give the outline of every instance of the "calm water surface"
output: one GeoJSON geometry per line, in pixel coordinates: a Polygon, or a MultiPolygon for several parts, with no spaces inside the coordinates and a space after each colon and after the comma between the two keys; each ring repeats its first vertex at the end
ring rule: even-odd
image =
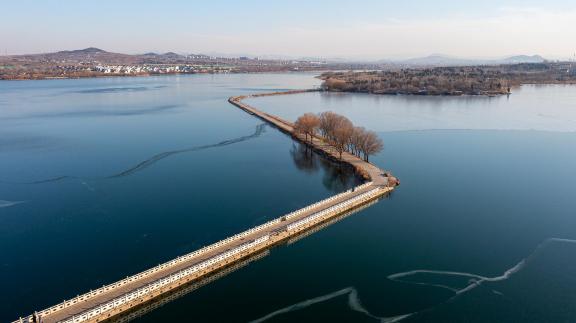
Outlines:
{"type": "MultiPolygon", "coordinates": [[[[243,322],[266,319],[271,322],[318,321],[370,322],[405,315],[404,321],[479,321],[576,322],[576,243],[576,187],[576,91],[572,86],[525,87],[508,98],[451,98],[395,97],[317,93],[252,99],[250,104],[291,119],[304,112],[333,110],[346,115],[356,123],[378,131],[385,142],[385,152],[373,157],[373,162],[392,171],[402,179],[402,186],[389,198],[299,242],[272,250],[271,255],[138,319],[143,322],[178,320],[209,322],[243,322]]],[[[0,290],[0,319],[4,322],[144,269],[354,185],[358,181],[347,172],[307,152],[287,137],[226,103],[227,96],[270,90],[313,87],[319,83],[309,74],[261,74],[144,78],[126,78],[0,83],[0,290]]]]}

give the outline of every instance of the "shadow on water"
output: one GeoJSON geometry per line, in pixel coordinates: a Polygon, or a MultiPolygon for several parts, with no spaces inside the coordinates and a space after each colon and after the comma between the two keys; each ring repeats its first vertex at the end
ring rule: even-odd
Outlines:
{"type": "Polygon", "coordinates": [[[329,160],[313,152],[311,148],[306,145],[298,143],[293,143],[290,153],[292,157],[295,166],[300,170],[310,174],[315,173],[322,170],[324,174],[322,181],[325,188],[332,192],[340,192],[355,186],[362,182],[349,167],[329,160]]]}
{"type": "Polygon", "coordinates": [[[126,323],[135,320],[175,300],[182,298],[200,288],[226,276],[270,254],[269,248],[250,256],[243,260],[222,270],[217,271],[199,279],[183,285],[168,293],[134,308],[124,313],[103,322],[126,323]]]}
{"type": "Polygon", "coordinates": [[[13,184],[40,184],[57,182],[70,179],[95,180],[119,178],[129,176],[141,171],[168,157],[180,154],[200,151],[208,149],[226,146],[250,140],[258,137],[265,132],[266,124],[259,124],[256,128],[253,134],[243,136],[232,139],[225,140],[214,144],[193,147],[177,150],[163,152],[155,155],[129,168],[117,173],[108,176],[91,178],[89,177],[84,177],[64,175],[42,180],[27,182],[10,182],[2,181],[2,183],[13,184]]]}

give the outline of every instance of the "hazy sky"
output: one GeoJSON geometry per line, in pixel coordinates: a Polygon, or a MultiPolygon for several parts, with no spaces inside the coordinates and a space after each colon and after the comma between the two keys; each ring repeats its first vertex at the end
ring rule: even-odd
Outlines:
{"type": "Polygon", "coordinates": [[[576,0],[501,0],[458,1],[448,0],[396,0],[314,1],[310,0],[272,1],[247,0],[239,1],[181,1],[169,0],[157,1],[107,0],[89,1],[67,0],[20,0],[2,2],[0,24],[0,52],[11,54],[45,52],[94,46],[110,51],[132,53],[176,51],[182,53],[215,53],[363,58],[392,58],[421,56],[435,53],[471,57],[497,57],[518,54],[539,54],[552,58],[566,58],[576,53],[576,0]]]}

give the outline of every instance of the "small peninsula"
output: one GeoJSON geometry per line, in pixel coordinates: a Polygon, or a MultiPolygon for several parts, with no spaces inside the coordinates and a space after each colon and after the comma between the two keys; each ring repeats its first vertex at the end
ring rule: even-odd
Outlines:
{"type": "Polygon", "coordinates": [[[348,92],[359,92],[375,94],[437,95],[446,95],[450,96],[463,95],[486,95],[491,96],[509,94],[513,88],[525,84],[576,84],[576,71],[572,63],[546,63],[527,63],[507,65],[422,68],[395,69],[375,71],[326,72],[320,76],[323,81],[322,88],[327,91],[348,92]]]}

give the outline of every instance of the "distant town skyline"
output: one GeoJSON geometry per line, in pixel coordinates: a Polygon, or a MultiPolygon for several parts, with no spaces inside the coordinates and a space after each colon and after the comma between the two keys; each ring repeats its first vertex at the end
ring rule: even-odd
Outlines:
{"type": "Polygon", "coordinates": [[[320,57],[368,60],[417,57],[438,54],[472,58],[492,58],[523,54],[531,55],[536,54],[553,59],[573,58],[576,48],[576,5],[573,1],[553,0],[545,2],[529,0],[512,0],[504,1],[486,0],[472,3],[449,0],[431,2],[407,0],[401,2],[368,0],[348,1],[289,1],[272,2],[253,0],[239,2],[221,1],[194,3],[183,1],[152,2],[131,0],[119,2],[104,0],[96,2],[23,0],[3,4],[4,14],[0,26],[0,54],[26,54],[95,47],[109,51],[134,54],[147,52],[212,53],[263,56],[320,57]]]}

